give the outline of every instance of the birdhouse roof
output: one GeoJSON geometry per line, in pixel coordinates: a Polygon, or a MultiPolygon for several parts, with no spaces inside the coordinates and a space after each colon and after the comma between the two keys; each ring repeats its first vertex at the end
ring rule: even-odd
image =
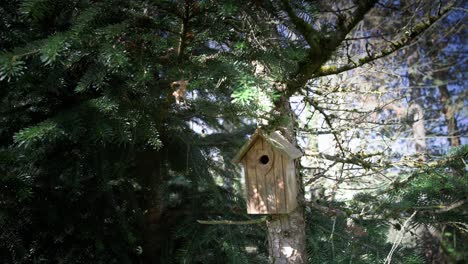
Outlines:
{"type": "Polygon", "coordinates": [[[257,128],[255,132],[245,144],[241,148],[232,161],[235,163],[239,163],[254,144],[259,138],[265,139],[274,149],[279,151],[284,154],[290,159],[296,159],[302,156],[302,152],[292,144],[278,131],[273,132],[269,135],[265,135],[261,130],[262,129],[257,128]]]}

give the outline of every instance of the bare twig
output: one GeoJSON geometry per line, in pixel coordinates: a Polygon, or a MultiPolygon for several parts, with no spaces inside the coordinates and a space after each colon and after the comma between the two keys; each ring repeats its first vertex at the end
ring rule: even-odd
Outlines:
{"type": "Polygon", "coordinates": [[[405,221],[399,233],[396,237],[391,249],[385,260],[384,264],[390,264],[394,253],[398,246],[400,245],[407,230],[407,228],[412,219],[415,217],[418,211],[414,211],[412,215],[405,221]]]}
{"type": "Polygon", "coordinates": [[[401,49],[406,47],[410,44],[421,35],[428,29],[438,21],[447,15],[452,8],[453,7],[449,7],[442,11],[438,16],[434,17],[430,16],[428,21],[421,21],[418,25],[414,26],[413,31],[409,33],[398,41],[390,42],[391,43],[390,47],[386,49],[382,49],[382,52],[374,55],[370,55],[359,59],[359,62],[342,66],[334,69],[330,69],[329,67],[320,70],[313,75],[313,77],[325,76],[337,74],[343,72],[360,67],[366,64],[387,56],[401,49]]]}
{"type": "Polygon", "coordinates": [[[267,221],[267,217],[261,217],[263,218],[248,220],[243,221],[223,220],[198,220],[196,221],[200,224],[213,225],[242,225],[259,224],[263,223],[267,221]]]}

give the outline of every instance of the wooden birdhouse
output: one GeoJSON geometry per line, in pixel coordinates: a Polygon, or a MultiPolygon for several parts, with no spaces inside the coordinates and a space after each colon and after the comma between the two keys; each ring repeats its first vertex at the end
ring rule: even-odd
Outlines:
{"type": "Polygon", "coordinates": [[[295,147],[277,131],[267,135],[263,134],[261,130],[257,129],[248,142],[247,141],[232,161],[243,164],[247,194],[247,208],[248,214],[287,214],[294,210],[297,206],[297,190],[296,173],[294,160],[302,156],[301,151],[295,147]]]}

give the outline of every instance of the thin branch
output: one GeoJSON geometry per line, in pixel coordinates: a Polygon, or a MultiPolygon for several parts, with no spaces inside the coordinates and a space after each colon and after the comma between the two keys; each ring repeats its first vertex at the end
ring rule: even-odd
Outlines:
{"type": "Polygon", "coordinates": [[[365,15],[371,10],[378,1],[374,0],[356,0],[357,7],[355,11],[351,15],[351,19],[346,21],[347,20],[341,20],[338,25],[338,29],[334,37],[337,41],[334,48],[338,47],[338,46],[345,38],[348,34],[357,24],[363,20],[365,15]]]}
{"type": "Polygon", "coordinates": [[[337,68],[330,67],[322,68],[315,73],[313,77],[316,77],[332,75],[344,72],[353,69],[357,68],[381,58],[388,56],[401,49],[406,47],[425,32],[433,25],[438,21],[447,15],[447,13],[453,8],[449,7],[442,11],[440,15],[436,16],[430,16],[428,21],[423,21],[414,26],[412,32],[407,34],[398,41],[391,42],[390,47],[384,49],[379,53],[375,55],[367,56],[360,59],[358,63],[345,65],[337,68]]]}
{"type": "MultiPolygon", "coordinates": [[[[326,114],[324,110],[312,99],[311,99],[306,96],[307,97],[304,97],[307,102],[311,105],[320,113],[321,113],[324,118],[325,121],[329,127],[332,131],[334,130],[330,116],[326,114]]],[[[344,155],[345,152],[339,139],[337,133],[333,133],[333,137],[334,137],[341,152],[344,155]]]]}
{"type": "Polygon", "coordinates": [[[319,211],[325,215],[336,218],[337,217],[346,217],[355,220],[355,221],[368,220],[383,219],[382,215],[366,215],[365,212],[357,213],[353,213],[351,214],[338,208],[321,205],[313,201],[307,203],[307,207],[308,206],[315,209],[319,211]]]}
{"type": "Polygon", "coordinates": [[[448,205],[443,205],[445,204],[439,205],[430,206],[420,207],[415,207],[415,209],[424,210],[434,210],[435,213],[444,213],[450,211],[459,207],[463,205],[468,202],[468,199],[463,199],[448,205]]]}
{"type": "Polygon", "coordinates": [[[414,211],[412,215],[405,221],[402,227],[400,232],[395,240],[389,253],[386,258],[384,263],[386,264],[390,264],[394,253],[397,248],[401,243],[404,237],[404,235],[408,226],[411,221],[416,215],[418,212],[419,211],[414,211]]]}
{"type": "MultiPolygon", "coordinates": [[[[298,63],[298,70],[290,79],[287,83],[288,88],[286,92],[287,97],[291,96],[300,89],[313,77],[318,76],[317,72],[320,72],[320,67],[326,62],[345,39],[347,35],[364,17],[373,7],[378,0],[362,0],[357,2],[357,8],[351,15],[351,20],[346,20],[342,16],[339,22],[338,29],[330,36],[325,39],[320,39],[320,44],[318,48],[313,48],[316,46],[311,46],[306,57],[298,63]]],[[[286,0],[282,1],[286,3],[286,0]]]]}
{"type": "Polygon", "coordinates": [[[242,225],[259,224],[263,223],[267,221],[267,217],[261,217],[263,218],[248,220],[243,221],[223,220],[198,220],[196,221],[200,224],[213,225],[242,225]]]}
{"type": "Polygon", "coordinates": [[[320,50],[319,44],[319,33],[308,23],[301,18],[295,13],[288,0],[282,0],[282,4],[284,9],[288,15],[292,22],[296,28],[302,35],[312,50],[320,50]]]}

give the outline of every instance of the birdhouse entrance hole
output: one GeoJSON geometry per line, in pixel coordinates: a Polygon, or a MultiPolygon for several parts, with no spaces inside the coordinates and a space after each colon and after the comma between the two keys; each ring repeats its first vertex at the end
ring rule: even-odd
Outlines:
{"type": "Polygon", "coordinates": [[[261,164],[265,164],[264,165],[268,164],[269,160],[269,157],[266,155],[262,155],[259,160],[261,164]]]}

